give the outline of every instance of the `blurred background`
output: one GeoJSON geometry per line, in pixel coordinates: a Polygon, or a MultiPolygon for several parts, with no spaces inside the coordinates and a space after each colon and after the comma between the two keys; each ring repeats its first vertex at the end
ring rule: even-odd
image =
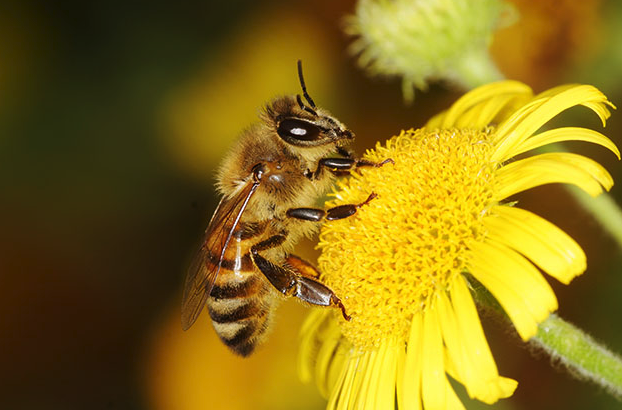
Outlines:
{"type": "MultiPolygon", "coordinates": [[[[181,332],[179,319],[181,287],[187,266],[217,202],[213,186],[216,165],[238,133],[255,120],[258,110],[272,97],[299,92],[295,61],[303,59],[308,88],[315,101],[327,108],[358,134],[355,148],[359,153],[405,128],[416,127],[455,100],[462,92],[434,84],[428,92],[417,92],[413,105],[404,105],[399,80],[366,77],[346,50],[350,41],[342,32],[343,18],[354,10],[355,0],[327,1],[248,0],[167,2],[83,1],[34,2],[5,0],[0,3],[0,409],[322,409],[325,403],[313,387],[300,384],[295,372],[298,330],[306,309],[292,300],[281,307],[270,341],[248,360],[236,358],[219,342],[205,314],[189,332],[181,332]]],[[[506,76],[526,82],[537,91],[566,82],[586,82],[596,85],[620,106],[622,102],[622,2],[618,1],[514,0],[522,20],[498,33],[491,48],[496,62],[506,76]]],[[[545,216],[576,238],[588,255],[589,270],[567,287],[552,283],[560,299],[560,315],[622,353],[620,247],[558,186],[545,186],[521,196],[521,206],[545,216]]],[[[493,406],[498,409],[617,408],[621,404],[593,386],[571,378],[543,354],[533,354],[500,323],[486,319],[485,327],[502,374],[520,381],[516,395],[493,406]]],[[[622,167],[611,153],[593,145],[577,143],[571,147],[601,162],[618,181],[611,194],[622,204],[622,167]]],[[[585,110],[571,110],[562,123],[601,129],[597,117],[585,110]]],[[[604,133],[622,146],[620,112],[615,112],[604,133]]],[[[300,253],[313,261],[316,255],[312,241],[300,244],[300,253]]],[[[469,401],[468,408],[491,407],[469,401]]]]}

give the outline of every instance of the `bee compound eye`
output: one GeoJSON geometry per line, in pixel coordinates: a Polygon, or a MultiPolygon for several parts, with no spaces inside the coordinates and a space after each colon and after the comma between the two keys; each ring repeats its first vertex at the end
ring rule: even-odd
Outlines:
{"type": "Polygon", "coordinates": [[[309,122],[302,120],[289,118],[282,120],[279,124],[277,131],[280,137],[286,140],[311,141],[316,140],[320,133],[320,129],[315,125],[309,122]]]}

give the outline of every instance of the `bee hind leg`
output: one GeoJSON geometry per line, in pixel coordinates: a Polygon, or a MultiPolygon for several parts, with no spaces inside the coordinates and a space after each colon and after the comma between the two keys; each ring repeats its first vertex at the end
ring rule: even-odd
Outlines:
{"type": "MultiPolygon", "coordinates": [[[[341,301],[332,290],[313,277],[303,276],[309,272],[308,268],[298,273],[295,266],[289,267],[276,265],[259,254],[260,251],[281,244],[285,238],[283,235],[276,235],[251,247],[251,258],[257,267],[277,290],[286,296],[293,296],[303,301],[317,306],[336,307],[340,309],[344,318],[349,321],[351,318],[346,312],[345,307],[341,301]]],[[[289,261],[308,267],[317,272],[312,266],[298,257],[294,257],[295,261],[290,256],[289,261]]]]}
{"type": "Polygon", "coordinates": [[[291,254],[289,254],[286,259],[286,263],[290,266],[302,276],[317,280],[319,280],[320,272],[310,263],[306,261],[298,256],[291,254]]]}
{"type": "MultiPolygon", "coordinates": [[[[352,319],[346,312],[345,306],[332,290],[319,281],[320,273],[312,264],[295,255],[290,254],[286,259],[287,264],[289,265],[300,274],[301,287],[306,290],[307,293],[312,293],[313,288],[317,290],[319,284],[319,292],[322,293],[330,292],[331,296],[330,305],[319,304],[325,306],[334,306],[340,308],[343,316],[348,322],[352,319]]],[[[300,299],[313,304],[317,304],[310,301],[310,297],[307,295],[303,295],[304,291],[300,294],[295,295],[300,299]]]]}
{"type": "Polygon", "coordinates": [[[298,278],[293,295],[301,300],[311,304],[321,306],[336,307],[340,309],[345,320],[350,321],[351,317],[347,313],[345,307],[342,302],[330,288],[318,281],[314,279],[302,276],[298,278]]]}

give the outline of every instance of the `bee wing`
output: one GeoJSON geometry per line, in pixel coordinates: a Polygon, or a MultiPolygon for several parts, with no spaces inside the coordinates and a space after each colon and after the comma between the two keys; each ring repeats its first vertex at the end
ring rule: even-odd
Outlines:
{"type": "Polygon", "coordinates": [[[227,247],[242,215],[250,199],[259,185],[259,181],[257,180],[251,183],[250,181],[231,197],[222,198],[208,226],[202,246],[190,265],[185,282],[182,303],[182,326],[183,330],[189,329],[197,319],[204,307],[221,267],[227,247]],[[210,253],[215,251],[220,252],[216,255],[210,257],[210,253]]]}

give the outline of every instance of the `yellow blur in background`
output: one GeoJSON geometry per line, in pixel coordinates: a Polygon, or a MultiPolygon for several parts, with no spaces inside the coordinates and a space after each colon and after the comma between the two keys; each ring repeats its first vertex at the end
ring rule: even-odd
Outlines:
{"type": "Polygon", "coordinates": [[[165,147],[181,169],[196,174],[197,178],[212,177],[214,166],[226,152],[241,130],[257,120],[259,110],[271,99],[277,96],[300,92],[295,62],[302,59],[313,95],[319,98],[337,94],[339,88],[330,74],[335,71],[335,59],[340,50],[330,44],[328,35],[323,32],[319,26],[294,8],[261,11],[236,24],[244,29],[233,33],[231,38],[224,39],[217,52],[206,57],[198,72],[171,94],[163,109],[165,147]]]}
{"type": "Polygon", "coordinates": [[[207,408],[239,410],[252,409],[320,409],[325,404],[313,385],[301,385],[296,372],[298,332],[305,310],[300,303],[289,301],[281,306],[277,323],[270,334],[267,343],[259,348],[250,358],[244,359],[232,354],[218,338],[212,328],[208,314],[203,315],[188,332],[181,332],[177,305],[172,310],[171,314],[161,328],[153,335],[155,343],[149,351],[145,375],[153,409],[164,410],[172,409],[187,410],[207,408]]]}
{"type": "MultiPolygon", "coordinates": [[[[303,59],[307,88],[315,101],[349,126],[358,135],[354,149],[359,153],[405,128],[417,127],[453,101],[462,91],[433,85],[428,93],[417,92],[413,105],[404,106],[399,79],[368,78],[347,51],[350,40],[341,31],[344,16],[354,10],[355,2],[234,1],[217,3],[193,1],[178,5],[155,1],[147,7],[116,1],[101,3],[68,2],[62,5],[5,2],[0,11],[0,279],[0,409],[322,409],[325,403],[313,386],[301,385],[296,375],[297,336],[307,308],[291,300],[282,305],[267,343],[249,359],[236,358],[218,339],[205,312],[188,333],[180,330],[181,287],[187,266],[218,200],[213,187],[217,164],[237,135],[255,120],[264,103],[279,95],[299,93],[296,59],[303,59]]],[[[538,91],[565,82],[588,82],[597,86],[619,106],[622,94],[621,68],[622,6],[616,1],[514,1],[523,19],[498,33],[492,44],[493,57],[506,76],[526,82],[538,91]]],[[[622,351],[622,333],[617,326],[622,278],[611,273],[622,261],[622,255],[591,219],[572,206],[562,190],[556,187],[521,197],[521,205],[546,217],[576,238],[588,255],[589,269],[570,289],[556,287],[562,315],[622,351]],[[590,300],[579,306],[575,300],[590,300]]],[[[491,326],[491,346],[502,372],[520,381],[516,395],[495,408],[610,408],[616,401],[553,369],[546,358],[533,359],[519,341],[491,326]]],[[[610,170],[619,185],[622,180],[622,167],[605,152],[577,144],[610,170]]],[[[619,145],[622,123],[615,112],[605,132],[619,145]]],[[[313,241],[301,243],[298,253],[314,261],[313,241]]],[[[579,111],[571,120],[576,126],[597,122],[579,111]]],[[[612,193],[620,204],[619,188],[612,193]]]]}

